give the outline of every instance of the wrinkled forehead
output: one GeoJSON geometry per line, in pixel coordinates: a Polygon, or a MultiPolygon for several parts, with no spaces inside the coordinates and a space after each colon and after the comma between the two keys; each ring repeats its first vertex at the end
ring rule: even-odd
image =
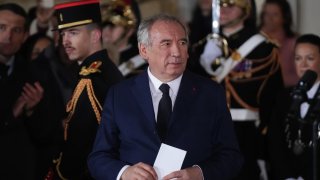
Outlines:
{"type": "Polygon", "coordinates": [[[153,32],[150,34],[154,34],[154,35],[159,33],[168,34],[179,34],[179,36],[187,36],[187,33],[185,28],[184,27],[184,26],[177,22],[173,21],[165,21],[161,20],[154,23],[151,27],[150,32],[153,32]]]}

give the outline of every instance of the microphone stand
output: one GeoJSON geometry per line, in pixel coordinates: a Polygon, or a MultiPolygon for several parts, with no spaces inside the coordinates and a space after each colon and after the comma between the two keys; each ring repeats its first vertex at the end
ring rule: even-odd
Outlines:
{"type": "Polygon", "coordinates": [[[320,119],[320,87],[319,87],[316,93],[314,98],[316,101],[313,107],[311,107],[311,109],[310,113],[308,112],[306,117],[305,122],[312,124],[312,164],[313,166],[312,171],[313,175],[312,173],[313,180],[318,180],[319,175],[319,171],[320,171],[318,167],[318,154],[319,148],[318,144],[320,133],[320,123],[319,125],[320,119]]]}
{"type": "MultiPolygon", "coordinates": [[[[312,169],[312,174],[313,180],[318,180],[318,129],[319,131],[319,137],[320,135],[319,119],[320,117],[320,89],[319,86],[314,97],[312,105],[310,106],[306,115],[304,118],[298,118],[301,124],[302,123],[307,123],[311,125],[312,125],[312,158],[313,156],[312,164],[313,168],[312,169]]],[[[305,72],[303,76],[299,81],[293,92],[292,99],[293,97],[293,102],[291,105],[289,113],[289,117],[298,117],[296,113],[300,111],[300,106],[303,101],[307,99],[307,92],[312,86],[315,82],[317,78],[317,73],[311,70],[309,70],[305,72]]]]}
{"type": "Polygon", "coordinates": [[[318,165],[318,133],[320,133],[319,126],[319,118],[318,118],[314,120],[312,124],[312,141],[313,147],[312,151],[313,157],[313,180],[318,180],[318,170],[319,172],[318,165]]]}

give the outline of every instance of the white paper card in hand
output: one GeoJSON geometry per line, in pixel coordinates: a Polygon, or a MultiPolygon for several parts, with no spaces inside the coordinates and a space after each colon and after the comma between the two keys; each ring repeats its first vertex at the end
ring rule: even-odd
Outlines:
{"type": "Polygon", "coordinates": [[[159,151],[154,164],[153,167],[154,167],[157,174],[159,180],[160,180],[165,176],[172,172],[180,170],[186,154],[186,151],[181,149],[176,148],[172,146],[162,143],[159,151]]]}

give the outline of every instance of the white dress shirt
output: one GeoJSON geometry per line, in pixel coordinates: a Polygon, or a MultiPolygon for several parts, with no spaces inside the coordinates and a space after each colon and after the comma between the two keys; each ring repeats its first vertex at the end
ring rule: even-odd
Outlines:
{"type": "Polygon", "coordinates": [[[176,99],[182,77],[182,75],[172,81],[168,82],[162,82],[158,79],[151,73],[149,68],[148,67],[149,85],[151,93],[154,111],[155,117],[156,120],[157,118],[158,108],[160,100],[162,96],[162,91],[158,88],[164,83],[168,84],[170,88],[169,93],[172,103],[172,108],[174,108],[174,104],[176,99]]]}

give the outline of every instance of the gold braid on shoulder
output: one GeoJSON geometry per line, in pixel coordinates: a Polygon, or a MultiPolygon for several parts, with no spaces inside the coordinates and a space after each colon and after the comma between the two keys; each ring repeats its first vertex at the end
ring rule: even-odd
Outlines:
{"type": "MultiPolygon", "coordinates": [[[[101,113],[102,107],[95,95],[91,79],[87,78],[82,78],[78,83],[74,91],[71,99],[68,103],[66,107],[66,111],[69,113],[67,118],[65,122],[64,133],[64,139],[67,140],[67,134],[69,123],[75,111],[78,100],[84,89],[86,89],[90,102],[96,117],[98,124],[100,124],[101,116],[100,111],[101,113]]],[[[94,61],[88,68],[84,67],[83,66],[79,74],[83,76],[87,76],[94,73],[98,73],[102,72],[98,69],[101,65],[101,61],[94,61]]]]}
{"type": "Polygon", "coordinates": [[[224,81],[226,86],[226,92],[227,102],[230,107],[231,98],[232,96],[235,100],[235,101],[243,107],[250,110],[257,112],[259,108],[253,107],[251,106],[244,101],[238,94],[234,88],[230,81],[232,81],[238,83],[242,83],[260,80],[262,80],[262,84],[259,88],[257,95],[258,103],[260,103],[259,101],[262,89],[264,88],[266,84],[269,77],[276,73],[276,72],[280,67],[278,60],[278,51],[274,48],[272,52],[268,57],[265,58],[260,60],[262,62],[266,62],[265,63],[246,72],[231,72],[229,76],[226,77],[224,81]],[[241,79],[232,79],[232,77],[236,76],[241,77],[245,77],[244,73],[255,73],[267,67],[271,67],[270,68],[269,72],[265,75],[261,75],[257,77],[248,77],[241,79]]]}

